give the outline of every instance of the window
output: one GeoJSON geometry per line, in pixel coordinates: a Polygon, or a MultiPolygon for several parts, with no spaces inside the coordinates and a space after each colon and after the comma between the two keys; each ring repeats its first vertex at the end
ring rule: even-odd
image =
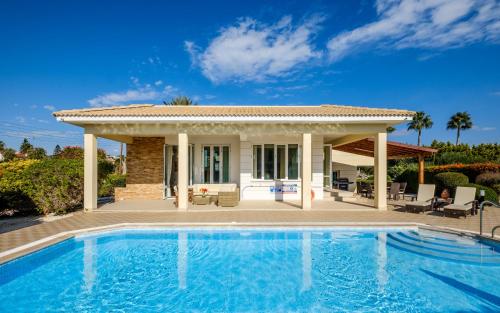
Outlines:
{"type": "Polygon", "coordinates": [[[256,179],[261,179],[262,177],[262,146],[260,145],[254,145],[253,148],[253,178],[256,179]]]}
{"type": "Polygon", "coordinates": [[[277,173],[276,178],[279,179],[285,179],[286,177],[286,145],[277,145],[276,151],[277,173]]]}
{"type": "Polygon", "coordinates": [[[207,146],[203,147],[203,181],[206,182],[210,182],[210,167],[211,151],[210,146],[207,146]]]}
{"type": "Polygon", "coordinates": [[[225,183],[229,182],[230,178],[230,171],[229,167],[230,161],[230,150],[229,146],[213,145],[203,146],[203,183],[225,183]]]}
{"type": "Polygon", "coordinates": [[[230,156],[229,150],[229,146],[223,146],[222,149],[223,165],[222,169],[223,175],[223,182],[225,183],[229,182],[229,161],[230,159],[229,154],[230,156]]]}
{"type": "Polygon", "coordinates": [[[288,179],[298,179],[299,177],[299,148],[297,144],[291,144],[289,145],[288,146],[288,179]]]}
{"type": "Polygon", "coordinates": [[[264,144],[264,179],[273,179],[275,178],[274,173],[274,145],[270,144],[266,144],[265,146],[264,144]]]}
{"type": "Polygon", "coordinates": [[[268,180],[277,179],[299,179],[299,145],[297,144],[281,145],[265,144],[263,145],[253,145],[253,166],[252,177],[255,179],[264,179],[268,180]]]}

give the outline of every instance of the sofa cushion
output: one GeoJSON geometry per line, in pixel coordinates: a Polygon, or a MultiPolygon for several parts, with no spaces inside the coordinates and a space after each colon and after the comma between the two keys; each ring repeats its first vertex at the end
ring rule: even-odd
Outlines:
{"type": "Polygon", "coordinates": [[[193,184],[193,194],[197,195],[198,194],[202,194],[201,189],[205,188],[208,190],[208,194],[211,195],[216,195],[221,191],[228,192],[232,192],[236,190],[237,186],[236,184],[232,183],[227,183],[225,184],[193,184]]]}

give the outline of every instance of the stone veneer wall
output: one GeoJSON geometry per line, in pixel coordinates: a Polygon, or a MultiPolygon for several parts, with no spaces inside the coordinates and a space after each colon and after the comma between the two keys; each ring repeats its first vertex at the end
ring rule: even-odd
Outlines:
{"type": "Polygon", "coordinates": [[[163,149],[165,140],[164,137],[135,137],[132,144],[127,144],[127,156],[126,160],[127,172],[126,187],[122,188],[115,188],[115,201],[130,199],[163,199],[163,170],[164,172],[163,149]]]}

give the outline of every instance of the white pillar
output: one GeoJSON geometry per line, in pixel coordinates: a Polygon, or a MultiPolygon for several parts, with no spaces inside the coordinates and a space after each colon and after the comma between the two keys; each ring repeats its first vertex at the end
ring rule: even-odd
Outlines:
{"type": "Polygon", "coordinates": [[[189,150],[188,141],[188,135],[185,133],[179,133],[178,136],[178,199],[178,210],[187,210],[188,204],[188,161],[189,155],[188,148],[189,150]]]}
{"type": "Polygon", "coordinates": [[[378,133],[375,135],[374,146],[374,179],[375,195],[375,199],[374,203],[376,208],[380,210],[387,210],[387,135],[384,131],[383,133],[378,133]]]}
{"type": "Polygon", "coordinates": [[[312,176],[312,135],[309,133],[303,133],[302,154],[302,169],[301,173],[302,179],[301,178],[302,205],[302,209],[306,210],[310,210],[312,206],[312,190],[311,186],[312,176]]]}
{"type": "Polygon", "coordinates": [[[91,211],[97,208],[97,140],[95,134],[89,134],[85,133],[84,136],[84,209],[87,211],[91,211]]]}

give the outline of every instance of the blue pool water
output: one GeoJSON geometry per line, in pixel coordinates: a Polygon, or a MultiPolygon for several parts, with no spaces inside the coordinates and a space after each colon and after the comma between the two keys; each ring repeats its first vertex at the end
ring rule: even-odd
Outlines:
{"type": "Polygon", "coordinates": [[[0,312],[7,312],[244,312],[500,312],[500,244],[488,242],[480,242],[467,237],[416,229],[320,229],[192,230],[124,230],[77,237],[0,266],[0,312]]]}

